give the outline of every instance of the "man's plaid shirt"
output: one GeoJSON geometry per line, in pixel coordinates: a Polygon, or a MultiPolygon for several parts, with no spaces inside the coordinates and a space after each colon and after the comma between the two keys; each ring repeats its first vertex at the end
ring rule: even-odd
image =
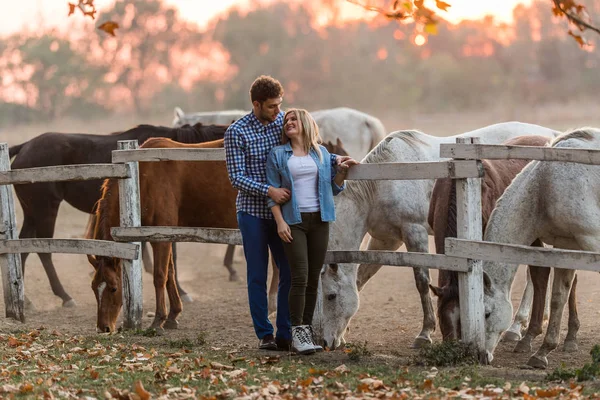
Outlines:
{"type": "MultiPolygon", "coordinates": [[[[281,144],[284,112],[280,112],[275,121],[264,126],[256,117],[252,111],[250,113],[236,121],[227,129],[224,139],[224,144],[226,155],[226,165],[231,183],[238,191],[236,206],[238,212],[242,211],[259,218],[268,219],[273,219],[272,213],[267,204],[268,186],[266,176],[266,163],[268,154],[273,147],[281,144]]],[[[336,165],[336,155],[332,153],[331,158],[332,165],[336,165]]]]}

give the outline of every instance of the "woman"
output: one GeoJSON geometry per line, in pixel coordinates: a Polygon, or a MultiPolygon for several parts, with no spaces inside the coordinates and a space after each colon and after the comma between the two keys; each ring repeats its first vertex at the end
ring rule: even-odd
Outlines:
{"type": "Polygon", "coordinates": [[[324,349],[315,344],[311,324],[317,297],[318,282],[328,245],[329,231],[329,222],[335,221],[335,213],[333,197],[343,190],[345,177],[350,166],[359,164],[348,156],[337,168],[335,158],[324,147],[319,145],[320,139],[318,128],[314,120],[306,110],[298,109],[290,109],[285,113],[282,138],[283,144],[272,149],[267,160],[267,181],[270,186],[289,189],[291,193],[291,199],[281,206],[269,198],[268,203],[276,221],[278,233],[283,242],[284,248],[291,270],[291,287],[289,295],[289,302],[292,331],[292,349],[300,354],[310,354],[324,349]]]}

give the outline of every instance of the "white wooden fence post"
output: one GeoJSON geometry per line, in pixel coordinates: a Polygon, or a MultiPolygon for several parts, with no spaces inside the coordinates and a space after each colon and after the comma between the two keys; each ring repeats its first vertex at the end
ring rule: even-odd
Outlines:
{"type": "MultiPolygon", "coordinates": [[[[136,260],[122,260],[123,300],[123,314],[124,312],[123,325],[123,329],[140,329],[142,323],[143,307],[142,273],[141,258],[141,251],[136,260]]],[[[131,174],[130,178],[119,180],[120,227],[139,227],[141,223],[141,212],[139,186],[139,162],[127,162],[131,174]]],[[[129,150],[138,148],[137,140],[128,141],[118,141],[118,150],[129,150]]],[[[142,246],[138,241],[137,245],[142,246]]]]}
{"type": "MultiPolygon", "coordinates": [[[[24,284],[22,270],[21,258],[20,254],[0,254],[0,260],[6,316],[24,322],[25,318],[24,313],[24,284]]],[[[17,230],[16,217],[12,192],[12,185],[0,185],[0,240],[7,240],[18,239],[17,230]]],[[[0,171],[10,171],[10,159],[7,143],[0,143],[0,171]]]]}
{"type": "MultiPolygon", "coordinates": [[[[464,342],[472,344],[478,349],[481,358],[485,353],[485,313],[483,299],[483,283],[482,260],[468,260],[471,267],[471,272],[465,273],[458,272],[462,337],[464,342]]],[[[457,225],[457,236],[460,239],[475,240],[482,241],[481,182],[481,178],[456,179],[457,225]]],[[[479,138],[457,138],[457,143],[479,143],[479,138]]]]}

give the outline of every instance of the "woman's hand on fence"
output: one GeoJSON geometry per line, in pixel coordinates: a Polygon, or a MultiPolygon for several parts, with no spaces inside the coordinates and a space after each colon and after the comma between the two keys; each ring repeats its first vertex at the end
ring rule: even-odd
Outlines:
{"type": "Polygon", "coordinates": [[[337,166],[337,172],[342,175],[345,176],[351,166],[360,164],[359,162],[351,158],[347,159],[337,166]]]}
{"type": "Polygon", "coordinates": [[[289,226],[285,221],[280,221],[282,222],[277,223],[277,231],[279,236],[283,241],[287,243],[291,243],[293,238],[292,239],[291,230],[289,226]]]}

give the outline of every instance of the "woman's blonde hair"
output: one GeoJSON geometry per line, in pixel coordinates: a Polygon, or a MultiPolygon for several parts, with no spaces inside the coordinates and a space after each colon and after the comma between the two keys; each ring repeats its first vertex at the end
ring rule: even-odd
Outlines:
{"type": "Polygon", "coordinates": [[[282,133],[282,144],[286,144],[290,141],[285,132],[285,120],[289,113],[294,113],[300,122],[301,128],[301,134],[304,140],[304,150],[308,153],[312,147],[317,153],[321,162],[323,162],[323,156],[319,145],[322,141],[319,133],[319,129],[315,121],[308,111],[304,109],[288,109],[284,116],[284,125],[282,133]]]}

